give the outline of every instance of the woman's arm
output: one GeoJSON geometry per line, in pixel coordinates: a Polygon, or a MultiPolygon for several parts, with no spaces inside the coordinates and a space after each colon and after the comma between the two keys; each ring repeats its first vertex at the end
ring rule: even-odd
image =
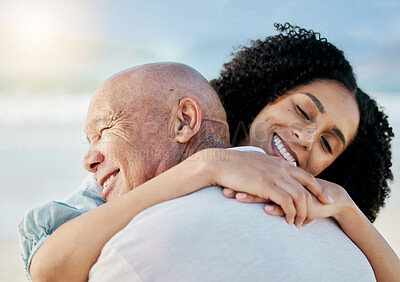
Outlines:
{"type": "Polygon", "coordinates": [[[368,259],[374,271],[377,281],[399,281],[400,277],[400,262],[399,258],[383,237],[356,205],[354,202],[351,204],[346,206],[334,216],[341,228],[346,234],[360,249],[368,259]]]}

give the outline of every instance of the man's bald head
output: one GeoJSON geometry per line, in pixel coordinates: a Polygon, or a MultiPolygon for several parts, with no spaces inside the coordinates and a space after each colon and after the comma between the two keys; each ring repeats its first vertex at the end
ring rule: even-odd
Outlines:
{"type": "MultiPolygon", "coordinates": [[[[120,100],[124,99],[125,103],[140,103],[158,102],[157,105],[167,108],[175,101],[187,97],[195,98],[203,110],[203,117],[209,119],[214,118],[221,122],[226,122],[226,115],[218,95],[206,79],[198,72],[187,65],[175,63],[155,63],[138,66],[128,69],[118,73],[112,76],[104,82],[100,89],[108,89],[107,93],[97,91],[96,95],[103,95],[102,100],[115,99],[117,95],[120,100]]],[[[151,104],[147,105],[151,107],[151,104]]]]}
{"type": "Polygon", "coordinates": [[[120,72],[106,80],[96,91],[91,101],[85,125],[85,133],[92,146],[84,160],[84,165],[89,171],[94,172],[99,183],[103,185],[104,176],[112,170],[117,171],[124,184],[125,190],[114,191],[114,196],[128,191],[169,168],[199,150],[210,147],[225,147],[229,145],[229,133],[224,109],[215,91],[204,77],[193,69],[185,65],[173,63],[159,63],[139,66],[120,72]]]}

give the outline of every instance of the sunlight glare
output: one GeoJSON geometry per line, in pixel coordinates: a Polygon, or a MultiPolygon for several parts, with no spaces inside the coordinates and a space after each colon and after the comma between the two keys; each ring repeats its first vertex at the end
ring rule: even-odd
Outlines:
{"type": "Polygon", "coordinates": [[[18,45],[27,53],[34,52],[46,52],[50,48],[54,48],[57,42],[57,35],[56,31],[60,28],[60,19],[56,18],[50,11],[46,11],[43,7],[34,9],[30,9],[33,7],[29,7],[29,9],[20,9],[18,19],[15,23],[16,31],[16,40],[18,41],[18,45]]]}
{"type": "MultiPolygon", "coordinates": [[[[87,31],[87,23],[93,20],[87,12],[91,6],[80,6],[76,1],[61,1],[41,0],[33,1],[17,0],[4,6],[2,17],[0,17],[0,41],[4,42],[0,46],[0,75],[11,77],[22,77],[34,80],[40,77],[59,76],[65,77],[76,72],[76,65],[82,62],[85,57],[87,50],[86,38],[82,36],[87,31]]],[[[19,85],[17,82],[12,85],[19,85]]]]}

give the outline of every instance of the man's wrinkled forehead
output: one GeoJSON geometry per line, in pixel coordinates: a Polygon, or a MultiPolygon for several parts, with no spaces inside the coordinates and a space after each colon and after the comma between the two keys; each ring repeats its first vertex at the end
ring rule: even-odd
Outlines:
{"type": "Polygon", "coordinates": [[[90,127],[96,124],[104,122],[110,119],[116,112],[121,111],[126,103],[123,96],[117,94],[121,90],[115,82],[111,80],[108,80],[101,85],[94,93],[91,99],[89,106],[85,124],[85,131],[90,127]]]}
{"type": "Polygon", "coordinates": [[[132,79],[131,73],[122,73],[112,77],[103,83],[95,92],[92,97],[89,107],[84,129],[86,135],[95,134],[103,127],[107,127],[116,122],[121,120],[133,122],[134,121],[140,120],[140,114],[149,111],[154,103],[153,95],[147,95],[149,94],[146,88],[142,84],[140,79],[132,79]]]}

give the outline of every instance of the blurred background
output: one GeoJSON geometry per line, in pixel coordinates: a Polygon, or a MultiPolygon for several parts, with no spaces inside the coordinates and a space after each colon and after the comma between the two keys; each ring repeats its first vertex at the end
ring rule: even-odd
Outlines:
{"type": "MultiPolygon", "coordinates": [[[[395,0],[278,1],[268,0],[204,0],[200,1],[182,0],[129,0],[67,0],[0,0],[0,173],[3,183],[0,189],[3,200],[0,206],[0,281],[25,281],[16,232],[18,221],[26,210],[45,201],[55,199],[61,200],[76,189],[86,174],[81,164],[88,146],[82,131],[83,123],[91,94],[102,81],[112,74],[135,65],[159,61],[178,61],[192,66],[210,79],[217,77],[223,63],[230,61],[230,53],[239,46],[248,44],[252,40],[276,34],[273,22],[288,22],[317,31],[342,50],[354,67],[361,88],[374,97],[385,108],[397,136],[393,143],[393,169],[395,176],[399,177],[400,153],[400,2],[395,0]]],[[[392,185],[392,195],[375,224],[400,256],[400,181],[395,181],[392,185]]]]}

